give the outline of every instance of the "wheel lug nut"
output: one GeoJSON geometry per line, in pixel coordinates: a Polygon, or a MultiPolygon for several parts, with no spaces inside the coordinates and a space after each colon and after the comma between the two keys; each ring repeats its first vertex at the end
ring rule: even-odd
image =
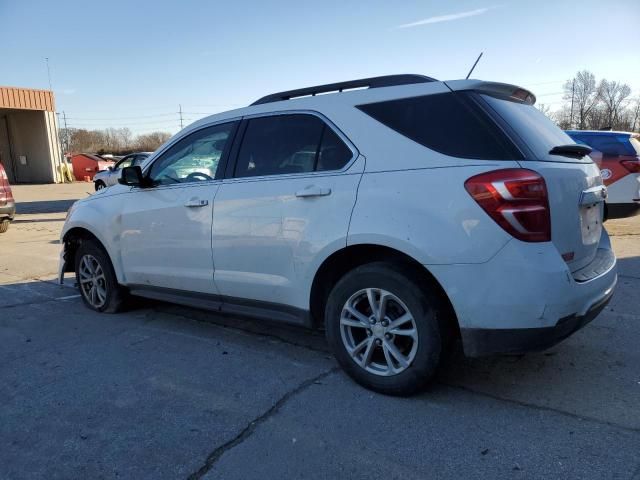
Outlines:
{"type": "Polygon", "coordinates": [[[377,346],[383,345],[382,344],[382,340],[380,339],[376,339],[376,342],[375,342],[377,346]]]}
{"type": "Polygon", "coordinates": [[[389,322],[387,320],[383,320],[382,323],[383,326],[386,327],[388,326],[389,322]]]}
{"type": "Polygon", "coordinates": [[[370,321],[371,324],[375,324],[376,322],[377,321],[373,318],[371,318],[370,321]]]}
{"type": "Polygon", "coordinates": [[[385,336],[386,339],[389,340],[392,338],[392,335],[388,333],[386,333],[385,336]]]}

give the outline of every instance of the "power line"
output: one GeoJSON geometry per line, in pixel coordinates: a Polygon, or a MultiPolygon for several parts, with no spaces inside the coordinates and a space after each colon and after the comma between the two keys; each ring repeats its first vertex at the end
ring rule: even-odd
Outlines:
{"type": "Polygon", "coordinates": [[[148,118],[152,118],[164,116],[169,116],[176,115],[175,111],[170,113],[164,113],[148,115],[133,116],[117,117],[68,117],[69,119],[88,120],[114,120],[133,119],[148,118]]]}
{"type": "Polygon", "coordinates": [[[560,92],[553,92],[541,94],[536,94],[536,97],[550,96],[555,95],[563,94],[566,92],[562,91],[558,91],[560,92]]]}

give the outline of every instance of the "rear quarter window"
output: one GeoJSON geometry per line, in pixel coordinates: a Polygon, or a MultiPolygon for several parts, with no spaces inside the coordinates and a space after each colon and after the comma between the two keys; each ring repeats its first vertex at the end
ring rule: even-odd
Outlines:
{"type": "Polygon", "coordinates": [[[501,129],[468,92],[452,92],[359,105],[357,108],[381,123],[410,139],[430,149],[449,156],[473,159],[502,160],[518,160],[523,158],[520,152],[501,129]]]}

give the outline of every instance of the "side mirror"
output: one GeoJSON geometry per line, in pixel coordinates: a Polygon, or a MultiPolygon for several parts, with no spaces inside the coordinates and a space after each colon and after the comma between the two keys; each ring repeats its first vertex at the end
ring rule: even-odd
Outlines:
{"type": "Polygon", "coordinates": [[[142,187],[146,186],[141,167],[137,166],[128,166],[130,167],[125,167],[121,170],[121,174],[118,180],[119,183],[124,185],[131,186],[142,187]]]}

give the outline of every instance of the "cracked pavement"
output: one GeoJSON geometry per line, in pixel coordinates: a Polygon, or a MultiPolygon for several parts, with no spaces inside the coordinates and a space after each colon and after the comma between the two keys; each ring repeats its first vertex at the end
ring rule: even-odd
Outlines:
{"type": "Polygon", "coordinates": [[[594,322],[551,350],[535,355],[466,359],[458,355],[448,361],[429,390],[412,398],[392,398],[366,391],[345,377],[329,354],[322,335],[288,327],[261,323],[157,302],[141,301],[128,311],[117,315],[98,315],[85,308],[72,285],[60,286],[54,283],[58,251],[57,236],[70,200],[85,195],[89,184],[14,187],[20,215],[0,241],[0,449],[0,479],[134,478],[139,479],[366,478],[511,478],[640,479],[640,218],[607,222],[619,260],[620,278],[614,300],[594,322]]]}

